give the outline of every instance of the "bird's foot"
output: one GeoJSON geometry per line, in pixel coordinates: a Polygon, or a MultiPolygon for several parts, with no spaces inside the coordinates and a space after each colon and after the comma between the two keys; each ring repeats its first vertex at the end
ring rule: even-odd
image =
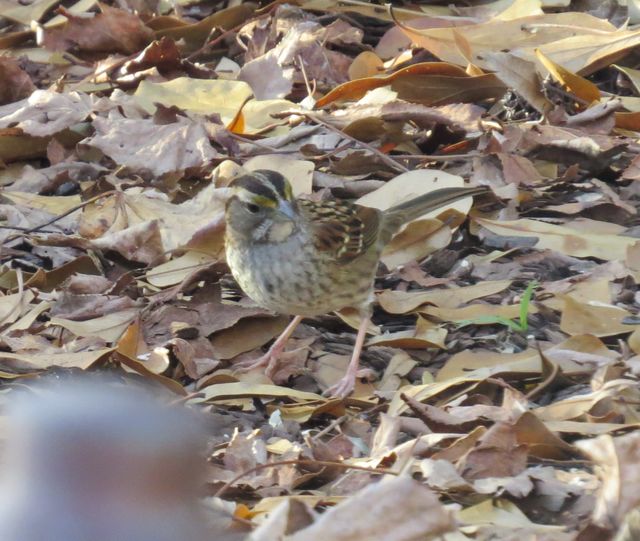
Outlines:
{"type": "Polygon", "coordinates": [[[277,360],[284,351],[287,341],[297,326],[302,320],[302,316],[295,316],[283,332],[276,340],[265,354],[256,360],[238,363],[235,368],[237,372],[244,373],[259,368],[266,367],[265,372],[266,376],[271,378],[275,374],[275,370],[277,366],[277,360]]]}
{"type": "Polygon", "coordinates": [[[348,371],[343,378],[342,378],[335,384],[324,391],[323,395],[332,398],[345,398],[351,394],[355,387],[356,378],[365,378],[369,381],[372,381],[375,377],[375,371],[368,368],[364,368],[356,371],[348,371]]]}
{"type": "Polygon", "coordinates": [[[275,357],[271,353],[271,351],[268,351],[256,360],[246,361],[241,362],[234,366],[234,371],[241,373],[245,373],[260,368],[267,367],[265,372],[273,369],[271,365],[275,364],[275,357]]]}
{"type": "Polygon", "coordinates": [[[325,391],[324,390],[323,396],[333,398],[337,398],[344,399],[353,392],[355,385],[355,378],[347,374],[342,378],[334,385],[330,387],[325,391]]]}

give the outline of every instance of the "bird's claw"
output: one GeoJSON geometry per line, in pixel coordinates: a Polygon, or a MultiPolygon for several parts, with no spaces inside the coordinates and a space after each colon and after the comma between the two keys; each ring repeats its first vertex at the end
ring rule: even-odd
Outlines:
{"type": "Polygon", "coordinates": [[[350,395],[353,391],[355,386],[355,376],[348,374],[342,378],[334,385],[330,387],[325,391],[322,395],[330,398],[338,398],[343,399],[350,395]]]}
{"type": "Polygon", "coordinates": [[[256,360],[254,361],[247,361],[239,364],[234,367],[234,371],[240,373],[244,373],[252,371],[256,369],[266,367],[265,374],[269,377],[275,367],[275,363],[276,359],[271,353],[272,352],[267,352],[256,360]]]}

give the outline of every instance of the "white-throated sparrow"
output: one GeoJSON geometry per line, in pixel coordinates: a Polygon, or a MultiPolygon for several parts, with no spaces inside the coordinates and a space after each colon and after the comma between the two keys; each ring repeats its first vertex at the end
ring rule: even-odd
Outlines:
{"type": "Polygon", "coordinates": [[[233,276],[247,295],[260,306],[285,314],[296,316],[264,356],[252,366],[267,365],[269,370],[295,328],[304,316],[315,316],[348,307],[357,308],[362,316],[352,357],[347,372],[342,380],[328,391],[331,395],[344,397],[353,390],[358,368],[359,358],[371,312],[374,278],[382,250],[402,225],[438,208],[463,198],[488,192],[486,187],[444,188],[420,196],[383,211],[344,201],[325,201],[318,203],[303,199],[295,199],[290,185],[280,173],[268,170],[260,170],[235,178],[231,184],[233,192],[226,205],[226,257],[233,276]]]}

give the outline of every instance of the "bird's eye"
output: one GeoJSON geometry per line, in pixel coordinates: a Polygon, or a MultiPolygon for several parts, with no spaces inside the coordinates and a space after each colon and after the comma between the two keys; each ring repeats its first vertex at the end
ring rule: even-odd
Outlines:
{"type": "Polygon", "coordinates": [[[257,205],[252,203],[247,203],[246,206],[247,210],[251,213],[255,214],[259,212],[260,210],[260,206],[257,205]]]}

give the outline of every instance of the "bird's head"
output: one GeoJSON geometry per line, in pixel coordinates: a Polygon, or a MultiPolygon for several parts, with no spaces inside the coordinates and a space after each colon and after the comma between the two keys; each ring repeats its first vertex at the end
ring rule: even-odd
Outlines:
{"type": "Polygon", "coordinates": [[[229,186],[232,190],[232,194],[226,205],[226,217],[228,233],[237,238],[255,243],[272,242],[281,242],[285,240],[296,230],[297,224],[299,218],[297,205],[290,184],[280,173],[270,170],[257,170],[236,178],[229,186]]]}

